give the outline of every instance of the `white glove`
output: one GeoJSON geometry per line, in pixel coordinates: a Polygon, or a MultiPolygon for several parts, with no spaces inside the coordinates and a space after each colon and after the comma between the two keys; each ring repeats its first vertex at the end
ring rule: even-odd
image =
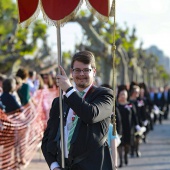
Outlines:
{"type": "Polygon", "coordinates": [[[138,125],[135,126],[137,127],[135,127],[137,131],[140,131],[141,129],[142,128],[138,125]]]}
{"type": "Polygon", "coordinates": [[[146,120],[143,122],[144,126],[147,126],[148,122],[148,120],[146,120]]]}
{"type": "Polygon", "coordinates": [[[154,113],[157,114],[159,114],[160,110],[155,104],[153,108],[154,109],[154,113]]]}

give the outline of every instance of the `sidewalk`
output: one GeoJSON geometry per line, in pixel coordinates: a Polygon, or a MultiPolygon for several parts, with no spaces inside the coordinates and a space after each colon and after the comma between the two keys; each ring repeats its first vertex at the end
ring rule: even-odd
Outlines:
{"type": "Polygon", "coordinates": [[[144,144],[145,143],[141,144],[140,149],[142,156],[139,158],[129,158],[129,164],[127,167],[123,167],[122,170],[170,170],[170,120],[164,120],[162,125],[157,124],[154,128],[154,131],[151,131],[148,136],[148,143],[144,144]]]}
{"type": "MultiPolygon", "coordinates": [[[[139,158],[129,158],[129,165],[125,167],[125,166],[119,169],[126,170],[170,170],[170,120],[164,120],[162,125],[157,124],[156,126],[155,124],[154,130],[149,133],[148,138],[148,143],[144,144],[144,143],[141,144],[140,149],[142,156],[139,158]]],[[[26,170],[49,170],[49,169],[42,155],[41,151],[38,151],[35,156],[31,163],[24,169],[26,170]]]]}
{"type": "Polygon", "coordinates": [[[39,149],[35,155],[33,160],[31,162],[27,167],[22,169],[23,170],[49,170],[48,165],[47,165],[40,149],[39,149]]]}

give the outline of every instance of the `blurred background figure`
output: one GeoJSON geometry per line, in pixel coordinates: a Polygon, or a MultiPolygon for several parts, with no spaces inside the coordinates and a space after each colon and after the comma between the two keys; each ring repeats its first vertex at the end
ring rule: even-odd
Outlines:
{"type": "Polygon", "coordinates": [[[8,114],[19,109],[21,109],[21,105],[18,103],[14,95],[13,94],[14,90],[15,92],[16,86],[16,82],[14,78],[7,78],[9,79],[5,79],[3,82],[3,92],[1,96],[1,100],[3,104],[4,106],[5,104],[5,112],[8,114]]]}
{"type": "Polygon", "coordinates": [[[15,76],[14,78],[16,82],[16,88],[13,93],[13,94],[15,97],[18,103],[21,105],[21,101],[19,96],[17,92],[19,88],[20,89],[22,85],[22,79],[19,77],[15,76]]]}
{"type": "Polygon", "coordinates": [[[57,85],[57,81],[56,76],[57,74],[55,70],[54,70],[50,72],[51,78],[52,76],[53,84],[53,88],[57,88],[58,86],[57,85]]]}
{"type": "Polygon", "coordinates": [[[21,101],[21,103],[23,106],[27,104],[30,100],[31,99],[30,96],[30,88],[28,84],[27,85],[28,74],[28,70],[24,68],[20,68],[20,70],[19,68],[16,74],[16,76],[21,78],[22,80],[22,84],[20,88],[17,90],[19,91],[17,91],[21,101]]]}
{"type": "Polygon", "coordinates": [[[164,119],[167,120],[168,119],[169,111],[170,98],[170,94],[169,87],[168,85],[165,85],[164,88],[163,96],[164,106],[163,105],[164,119]]]}
{"type": "Polygon", "coordinates": [[[27,82],[29,86],[30,92],[30,94],[32,97],[39,88],[39,83],[40,85],[39,80],[40,79],[38,79],[36,71],[31,71],[33,70],[29,71],[29,76],[27,80],[27,82]]]}
{"type": "Polygon", "coordinates": [[[163,94],[164,88],[163,87],[159,87],[158,90],[158,91],[155,95],[155,103],[156,105],[160,110],[161,111],[160,114],[156,115],[155,118],[154,122],[156,123],[158,120],[160,124],[162,124],[163,114],[164,101],[164,97],[163,94]]]}
{"type": "Polygon", "coordinates": [[[47,73],[43,73],[45,74],[41,74],[41,76],[43,80],[44,85],[43,86],[44,89],[53,88],[54,86],[54,84],[53,79],[51,75],[47,73]]]}
{"type": "MultiPolygon", "coordinates": [[[[146,126],[147,125],[147,121],[145,109],[145,104],[143,100],[141,99],[140,98],[140,87],[137,85],[132,85],[131,88],[129,100],[130,104],[131,103],[135,106],[137,119],[140,127],[146,126]]],[[[134,157],[134,151],[136,155],[138,157],[142,156],[141,155],[141,151],[140,153],[139,148],[140,142],[143,136],[143,134],[139,134],[141,135],[136,135],[135,138],[134,145],[131,146],[131,157],[134,157]]]]}
{"type": "MultiPolygon", "coordinates": [[[[2,74],[0,74],[0,96],[2,95],[3,91],[2,85],[4,80],[5,80],[6,76],[2,74]]],[[[0,108],[0,109],[4,111],[5,111],[5,107],[2,102],[0,97],[0,108]]]]}
{"type": "Polygon", "coordinates": [[[134,138],[135,128],[137,129],[135,130],[140,130],[140,128],[136,113],[135,106],[131,103],[128,100],[128,93],[126,88],[124,87],[126,86],[120,86],[118,89],[117,99],[117,103],[116,105],[118,112],[119,110],[120,118],[121,122],[120,123],[122,128],[122,132],[121,143],[118,148],[119,157],[120,161],[119,167],[123,167],[123,163],[125,163],[125,165],[128,165],[128,155],[130,148],[131,145],[134,145],[134,138]],[[124,157],[124,162],[123,160],[124,157]]]}
{"type": "Polygon", "coordinates": [[[146,120],[143,123],[143,124],[146,128],[146,130],[143,135],[143,140],[146,144],[147,140],[146,137],[149,132],[153,126],[152,124],[152,120],[151,115],[152,105],[150,99],[149,92],[147,90],[146,85],[145,87],[144,83],[140,83],[142,84],[139,84],[140,88],[139,99],[143,101],[144,102],[143,111],[144,112],[146,116],[146,120]]]}
{"type": "Polygon", "coordinates": [[[3,82],[6,78],[6,76],[2,74],[0,74],[0,95],[1,95],[3,91],[2,86],[3,82]]]}

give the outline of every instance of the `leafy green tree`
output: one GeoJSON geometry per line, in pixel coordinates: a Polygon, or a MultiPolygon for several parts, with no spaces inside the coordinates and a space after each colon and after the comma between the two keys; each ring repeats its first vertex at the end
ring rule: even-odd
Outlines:
{"type": "Polygon", "coordinates": [[[29,28],[19,28],[18,25],[18,16],[17,5],[11,0],[6,0],[4,1],[0,1],[0,71],[1,73],[10,74],[16,70],[19,65],[24,65],[31,68],[36,70],[40,70],[42,69],[43,61],[50,53],[50,48],[48,47],[47,40],[47,26],[39,20],[38,20],[29,26],[29,28]],[[38,47],[38,42],[40,41],[41,43],[41,48],[38,47]]]}
{"type": "MultiPolygon", "coordinates": [[[[82,49],[86,49],[91,51],[94,52],[98,62],[98,74],[99,72],[103,82],[104,83],[112,84],[113,76],[112,72],[113,70],[113,57],[111,51],[113,40],[113,22],[111,21],[106,22],[108,23],[100,22],[91,15],[90,15],[83,12],[74,21],[71,22],[77,22],[82,26],[84,34],[84,36],[81,44],[77,45],[77,48],[82,49]]],[[[116,53],[116,61],[115,59],[116,65],[117,75],[119,83],[127,84],[129,82],[128,73],[128,66],[129,60],[127,52],[127,49],[134,48],[134,44],[136,40],[135,36],[129,34],[130,31],[126,27],[124,30],[120,28],[116,24],[116,29],[115,36],[117,48],[116,53]]]]}
{"type": "MultiPolygon", "coordinates": [[[[142,47],[142,42],[139,48],[136,47],[136,42],[138,41],[138,37],[136,35],[136,28],[130,29],[126,23],[124,28],[120,28],[116,23],[116,30],[115,34],[116,44],[116,62],[117,80],[118,84],[127,84],[132,81],[145,82],[149,85],[153,85],[157,81],[161,82],[162,81],[161,75],[156,68],[159,66],[158,62],[157,57],[152,55],[148,55],[142,47]],[[159,79],[156,80],[154,76],[159,75],[159,79]]],[[[113,84],[112,83],[113,78],[112,71],[113,64],[112,59],[111,49],[113,41],[113,23],[114,22],[110,21],[106,23],[100,22],[87,12],[85,11],[81,11],[79,16],[71,22],[76,22],[82,26],[83,34],[84,36],[82,40],[81,44],[77,44],[77,49],[82,50],[86,49],[94,52],[97,60],[98,66],[98,72],[102,79],[103,83],[113,84]]],[[[165,76],[168,73],[162,75],[164,75],[164,79],[168,77],[165,76]]]]}

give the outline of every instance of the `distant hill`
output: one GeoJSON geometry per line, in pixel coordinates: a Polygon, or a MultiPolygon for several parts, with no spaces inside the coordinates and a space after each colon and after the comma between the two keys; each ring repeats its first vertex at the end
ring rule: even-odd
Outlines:
{"type": "Polygon", "coordinates": [[[158,48],[159,47],[152,45],[154,46],[150,46],[147,50],[146,48],[146,53],[151,54],[153,54],[157,56],[158,58],[158,62],[159,64],[164,66],[168,73],[170,73],[170,57],[166,56],[165,55],[163,51],[158,48]]]}

